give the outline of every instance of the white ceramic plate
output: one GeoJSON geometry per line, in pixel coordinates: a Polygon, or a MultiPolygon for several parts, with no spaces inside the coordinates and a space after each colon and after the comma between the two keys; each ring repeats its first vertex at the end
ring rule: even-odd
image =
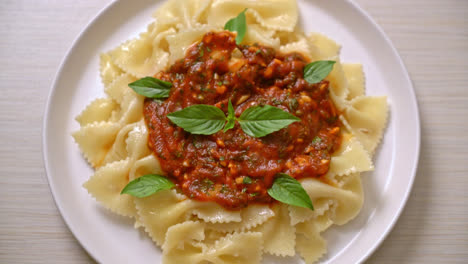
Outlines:
{"type": "MultiPolygon", "coordinates": [[[[74,44],[61,65],[50,93],[44,120],[43,141],[44,159],[50,186],[59,210],[70,229],[86,250],[100,263],[161,263],[161,252],[142,231],[134,230],[132,221],[109,212],[98,205],[81,185],[93,174],[70,135],[80,127],[74,119],[91,100],[104,95],[98,71],[99,55],[143,31],[152,20],[151,13],[163,2],[155,0],[121,0],[109,5],[86,27],[74,44]]],[[[357,263],[363,261],[375,250],[392,228],[403,209],[410,192],[416,171],[419,153],[420,132],[418,110],[412,85],[402,61],[388,38],[369,16],[353,2],[346,0],[327,1],[313,0],[299,0],[302,27],[306,32],[315,31],[324,33],[342,45],[342,62],[362,62],[366,75],[366,87],[368,95],[387,95],[391,111],[387,130],[375,158],[375,172],[363,174],[365,203],[358,217],[344,226],[331,228],[324,233],[328,246],[328,252],[321,260],[325,263],[357,263]]],[[[264,263],[301,263],[300,257],[281,259],[265,256],[264,263]]]]}

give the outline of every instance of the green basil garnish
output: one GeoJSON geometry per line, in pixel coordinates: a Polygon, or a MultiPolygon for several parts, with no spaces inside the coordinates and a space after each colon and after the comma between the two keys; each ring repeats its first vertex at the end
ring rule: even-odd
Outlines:
{"type": "Polygon", "coordinates": [[[245,13],[247,9],[243,10],[238,16],[229,20],[225,25],[224,29],[233,32],[237,32],[236,40],[236,44],[239,45],[242,41],[246,33],[247,29],[246,18],[245,13]]]}
{"type": "Polygon", "coordinates": [[[304,79],[311,84],[319,83],[321,81],[331,72],[335,63],[335,61],[316,61],[306,65],[304,69],[304,79]]]}
{"type": "Polygon", "coordinates": [[[230,129],[234,128],[235,123],[236,119],[234,110],[233,106],[231,102],[231,100],[229,100],[228,105],[228,113],[227,122],[225,126],[223,131],[225,132],[230,129]]]}
{"type": "Polygon", "coordinates": [[[127,85],[131,88],[137,93],[144,96],[149,98],[162,99],[169,97],[169,95],[172,85],[170,82],[163,81],[153,77],[145,77],[127,85]]]}
{"type": "Polygon", "coordinates": [[[244,132],[249,135],[253,137],[262,137],[269,134],[279,130],[285,127],[294,122],[300,121],[301,119],[279,108],[268,105],[263,106],[254,106],[247,109],[242,113],[238,120],[241,127],[244,132]]]}
{"type": "Polygon", "coordinates": [[[276,200],[286,204],[307,208],[314,210],[311,199],[300,183],[295,179],[288,175],[283,173],[279,173],[275,179],[272,186],[268,191],[269,195],[276,200]]]}
{"type": "Polygon", "coordinates": [[[269,105],[261,106],[254,106],[247,109],[243,112],[239,118],[235,118],[234,109],[231,102],[229,100],[228,111],[228,117],[226,117],[223,111],[215,106],[202,104],[190,106],[179,111],[168,114],[167,117],[176,125],[193,134],[199,134],[208,135],[213,134],[219,131],[224,127],[224,132],[234,127],[236,119],[245,133],[253,137],[262,137],[286,127],[290,124],[302,120],[297,117],[281,109],[269,105]]]}
{"type": "Polygon", "coordinates": [[[167,116],[173,123],[182,128],[186,131],[195,134],[209,135],[217,132],[222,129],[226,121],[226,116],[222,110],[214,106],[210,105],[199,104],[197,105],[193,105],[178,111],[168,114],[167,116]]]}
{"type": "Polygon", "coordinates": [[[149,174],[140,177],[128,183],[121,192],[121,194],[129,194],[136,197],[140,198],[149,196],[159,191],[164,190],[172,189],[175,185],[167,178],[163,176],[154,174],[149,174]]]}

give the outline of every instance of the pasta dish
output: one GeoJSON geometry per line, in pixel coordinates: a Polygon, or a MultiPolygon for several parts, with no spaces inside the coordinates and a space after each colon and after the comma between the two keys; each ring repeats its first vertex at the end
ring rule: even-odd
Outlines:
{"type": "Polygon", "coordinates": [[[360,173],[373,170],[372,156],[381,139],[387,120],[388,105],[385,96],[366,96],[364,74],[362,64],[340,62],[338,44],[321,33],[304,34],[297,25],[298,13],[296,2],[292,0],[168,0],[154,14],[154,20],[141,35],[100,56],[100,73],[106,97],[93,100],[77,117],[80,127],[73,135],[83,155],[96,172],[83,186],[102,205],[117,214],[134,219],[135,228],[142,228],[161,249],[163,263],[260,263],[264,254],[286,257],[298,254],[308,263],[314,263],[326,253],[326,242],[320,235],[331,226],[346,224],[359,213],[364,200],[360,173]]]}

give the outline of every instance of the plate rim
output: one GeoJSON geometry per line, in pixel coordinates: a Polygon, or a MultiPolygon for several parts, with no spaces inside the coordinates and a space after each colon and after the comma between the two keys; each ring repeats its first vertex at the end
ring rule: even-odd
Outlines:
{"type": "Polygon", "coordinates": [[[408,202],[414,183],[416,177],[419,164],[421,148],[420,149],[421,139],[421,129],[420,112],[418,102],[416,96],[414,85],[411,79],[408,71],[398,51],[391,40],[387,35],[379,24],[359,5],[353,0],[344,0],[353,8],[363,16],[377,31],[389,46],[393,55],[396,57],[398,62],[403,70],[404,76],[410,87],[409,92],[411,96],[411,100],[414,104],[415,108],[416,128],[415,134],[416,138],[415,142],[416,154],[415,160],[412,171],[410,173],[411,177],[410,182],[405,192],[404,197],[401,201],[398,210],[392,219],[391,224],[386,227],[384,232],[380,236],[380,237],[368,251],[363,255],[359,261],[360,264],[365,261],[379,248],[395,226],[404,210],[408,202]]]}
{"type": "Polygon", "coordinates": [[[49,122],[51,113],[52,99],[55,97],[57,89],[56,89],[59,78],[64,69],[64,65],[68,62],[70,56],[76,48],[78,44],[91,27],[97,22],[99,18],[108,11],[121,0],[111,0],[111,2],[107,4],[99,10],[97,14],[93,16],[91,20],[85,24],[85,26],[81,30],[68,49],[60,63],[54,77],[50,90],[48,94],[45,108],[43,116],[42,129],[42,154],[44,166],[46,173],[47,182],[55,204],[60,213],[60,215],[69,230],[73,235],[74,238],[78,241],[80,245],[93,260],[101,262],[96,252],[85,243],[84,244],[83,238],[79,236],[77,231],[71,223],[71,221],[67,215],[63,213],[64,211],[63,207],[57,196],[54,183],[51,174],[52,169],[49,166],[49,161],[48,156],[49,150],[47,142],[47,137],[49,129],[49,122]]]}
{"type": "MultiPolygon", "coordinates": [[[[369,247],[357,262],[360,263],[366,261],[382,244],[397,223],[407,204],[417,175],[417,170],[419,165],[421,148],[421,129],[420,112],[415,90],[408,71],[401,57],[393,43],[380,26],[370,15],[353,0],[341,0],[360,14],[378,33],[388,45],[390,47],[392,55],[396,58],[398,63],[403,71],[403,76],[409,87],[410,100],[414,105],[415,109],[414,116],[416,120],[415,125],[416,130],[414,131],[415,141],[415,158],[412,169],[409,173],[411,177],[404,193],[404,197],[398,205],[398,209],[395,213],[389,224],[370,248],[369,247]]],[[[51,175],[52,170],[48,156],[49,150],[48,145],[49,123],[51,115],[52,100],[56,95],[58,80],[64,69],[65,64],[67,63],[71,55],[79,43],[90,29],[99,19],[102,16],[123,0],[113,0],[98,11],[98,12],[83,28],[78,35],[73,41],[59,65],[55,75],[47,97],[42,123],[42,157],[48,185],[56,206],[67,227],[81,246],[94,260],[98,261],[102,260],[97,252],[88,246],[78,234],[72,222],[64,211],[63,205],[58,198],[55,189],[55,185],[51,175]]]]}

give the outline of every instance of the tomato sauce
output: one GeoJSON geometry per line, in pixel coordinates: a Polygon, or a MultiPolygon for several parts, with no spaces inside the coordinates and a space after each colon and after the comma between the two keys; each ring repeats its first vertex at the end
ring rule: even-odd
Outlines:
{"type": "Polygon", "coordinates": [[[303,70],[308,61],[299,53],[280,54],[271,48],[256,44],[252,45],[236,45],[234,34],[225,31],[207,33],[200,42],[193,45],[187,50],[185,58],[178,61],[166,71],[158,73],[155,77],[173,83],[169,98],[163,101],[147,98],[144,105],[144,113],[149,132],[149,146],[160,161],[161,166],[166,175],[173,180],[178,188],[190,198],[202,201],[214,201],[228,209],[237,209],[245,207],[250,203],[272,203],[273,199],[267,193],[277,173],[285,173],[297,179],[309,177],[319,178],[329,170],[330,156],[341,144],[341,134],[337,111],[329,95],[329,83],[325,80],[315,84],[310,84],[303,79],[303,70]],[[237,118],[247,108],[257,105],[272,105],[291,113],[300,118],[301,122],[296,122],[281,130],[260,138],[255,138],[245,134],[237,123],[233,129],[226,132],[220,131],[212,135],[194,135],[173,124],[165,115],[195,104],[207,104],[217,106],[227,114],[228,99],[232,101],[237,118]]]}

